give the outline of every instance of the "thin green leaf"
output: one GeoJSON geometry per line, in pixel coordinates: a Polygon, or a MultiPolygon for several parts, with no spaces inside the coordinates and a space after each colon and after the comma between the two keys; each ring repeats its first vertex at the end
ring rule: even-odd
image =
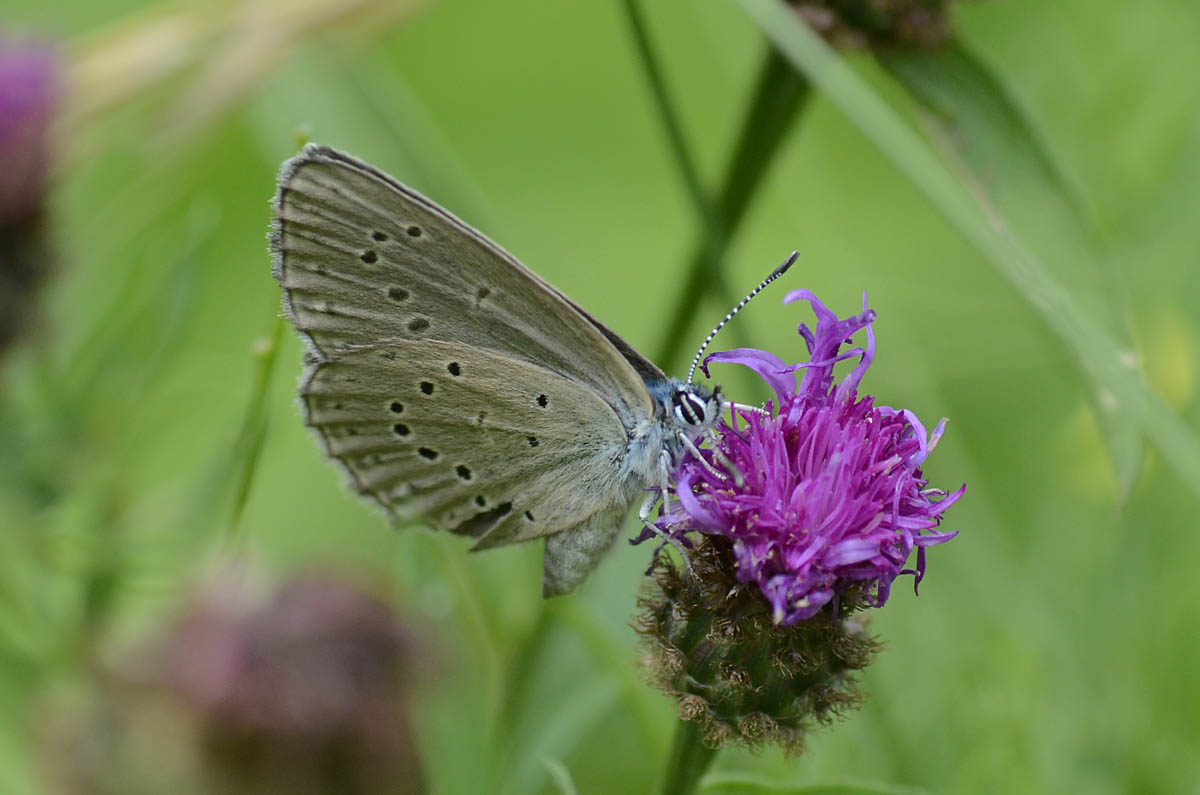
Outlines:
{"type": "Polygon", "coordinates": [[[554,651],[554,638],[565,630],[571,633],[571,642],[582,645],[605,681],[616,683],[620,687],[621,709],[627,713],[640,732],[640,742],[650,756],[663,746],[658,730],[661,710],[630,659],[628,647],[594,613],[585,601],[574,599],[542,601],[536,622],[520,644],[517,655],[508,665],[509,674],[504,691],[503,706],[492,735],[496,745],[493,755],[498,764],[512,764],[512,758],[527,755],[531,733],[540,735],[543,729],[534,724],[538,700],[538,687],[545,687],[541,677],[543,661],[554,651]]]}
{"type": "Polygon", "coordinates": [[[554,602],[544,600],[538,604],[538,613],[532,626],[518,647],[516,655],[508,665],[508,673],[503,691],[504,697],[497,720],[493,738],[496,742],[505,742],[517,732],[524,718],[527,709],[532,702],[531,693],[536,686],[536,673],[539,667],[539,662],[548,651],[556,624],[554,602]]]}
{"type": "Polygon", "coordinates": [[[276,317],[272,326],[271,335],[255,346],[256,369],[253,383],[244,416],[235,441],[232,471],[236,472],[235,492],[228,525],[229,535],[236,533],[245,506],[248,501],[267,431],[269,390],[285,321],[280,317],[276,317]]]}
{"type": "Polygon", "coordinates": [[[579,600],[562,600],[553,603],[553,608],[562,624],[574,631],[584,643],[597,665],[619,684],[624,702],[624,706],[640,729],[642,742],[652,751],[661,745],[660,732],[661,706],[652,690],[647,687],[638,667],[630,658],[629,647],[587,606],[579,600]]]}
{"type": "Polygon", "coordinates": [[[577,795],[577,791],[569,770],[564,763],[556,759],[542,757],[541,761],[549,774],[552,782],[560,795],[577,795]]]}
{"type": "Polygon", "coordinates": [[[567,757],[581,740],[591,735],[592,728],[612,708],[618,693],[617,684],[605,678],[581,686],[565,699],[553,716],[542,725],[536,735],[526,747],[528,752],[516,765],[502,788],[501,792],[520,793],[536,792],[545,773],[537,762],[547,757],[560,758],[567,757]]]}
{"type": "Polygon", "coordinates": [[[1143,384],[1133,353],[1119,347],[1113,338],[1047,270],[1029,248],[973,188],[952,172],[927,145],[842,59],[804,25],[788,6],[775,0],[737,0],[751,18],[796,67],[804,73],[914,185],[979,252],[1040,313],[1046,324],[1077,357],[1081,368],[1091,379],[1101,404],[1117,403],[1143,430],[1196,495],[1200,497],[1200,445],[1194,432],[1143,384]]]}

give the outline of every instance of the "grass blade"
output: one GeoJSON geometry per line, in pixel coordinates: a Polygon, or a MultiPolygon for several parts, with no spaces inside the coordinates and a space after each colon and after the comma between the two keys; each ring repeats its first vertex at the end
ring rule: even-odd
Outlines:
{"type": "Polygon", "coordinates": [[[917,133],[835,53],[800,21],[787,5],[771,0],[736,0],[776,47],[827,96],[926,198],[1033,307],[1078,360],[1103,405],[1114,403],[1138,424],[1194,493],[1200,497],[1200,446],[1193,431],[1145,386],[1131,351],[1121,349],[1113,338],[1048,271],[1026,245],[984,199],[939,159],[917,133]]]}
{"type": "MultiPolygon", "coordinates": [[[[961,170],[975,190],[1014,230],[1095,317],[1106,327],[1121,348],[1134,350],[1123,280],[1097,221],[1081,190],[1076,189],[1049,147],[1001,81],[963,42],[952,39],[937,51],[895,51],[878,54],[881,65],[925,108],[921,116],[929,140],[945,160],[961,170]]],[[[1103,405],[1093,393],[1093,404],[1115,468],[1119,496],[1125,499],[1142,467],[1143,433],[1123,406],[1103,405]]]]}

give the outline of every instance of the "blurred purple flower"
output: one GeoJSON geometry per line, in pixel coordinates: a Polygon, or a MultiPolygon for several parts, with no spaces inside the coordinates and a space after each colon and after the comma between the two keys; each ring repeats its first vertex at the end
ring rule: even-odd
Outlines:
{"type": "Polygon", "coordinates": [[[61,794],[119,792],[137,795],[169,791],[176,795],[236,792],[286,792],[295,795],[401,795],[426,791],[417,743],[409,719],[411,695],[423,654],[415,636],[387,604],[345,580],[323,576],[300,577],[283,586],[266,604],[249,596],[244,575],[232,571],[205,588],[168,627],[163,644],[120,659],[118,667],[104,668],[90,706],[52,713],[42,742],[48,777],[61,794]]]}
{"type": "Polygon", "coordinates": [[[0,224],[5,226],[26,219],[39,211],[44,196],[49,159],[48,132],[56,104],[57,88],[57,60],[53,49],[46,45],[18,42],[0,35],[0,164],[0,224]]]}
{"type": "Polygon", "coordinates": [[[305,786],[290,785],[294,792],[420,792],[423,787],[419,762],[406,716],[412,641],[390,609],[382,602],[341,580],[306,576],[288,583],[266,606],[252,607],[228,599],[215,589],[184,615],[168,640],[162,672],[165,686],[188,702],[204,726],[212,765],[254,790],[294,779],[297,771],[308,770],[311,777],[305,786]]]}
{"type": "Polygon", "coordinates": [[[49,271],[52,258],[43,233],[44,204],[47,190],[50,155],[49,132],[56,105],[58,73],[57,57],[50,46],[32,43],[21,43],[0,33],[0,352],[30,326],[35,316],[36,291],[49,271]]]}
{"type": "Polygon", "coordinates": [[[861,588],[867,604],[878,607],[886,603],[893,580],[901,573],[913,573],[918,584],[926,571],[925,549],[952,539],[957,534],[935,532],[943,513],[964,493],[965,485],[951,494],[929,487],[920,468],[944,431],[944,419],[930,435],[912,412],[875,405],[871,395],[859,397],[856,389],[874,357],[873,312],[864,306],[862,313],[841,320],[810,292],[796,289],[784,301],[808,300],[817,316],[815,333],[802,323],[798,329],[810,352],[810,362],[789,366],[770,352],[746,348],[710,355],[704,362],[734,362],[751,368],[775,390],[780,408],[771,416],[738,409],[743,424],[723,425],[715,443],[720,452],[745,476],[740,486],[724,473],[719,458],[706,451],[706,463],[688,457],[676,474],[678,501],[657,523],[662,532],[677,535],[694,530],[731,541],[738,582],[756,584],[770,605],[775,624],[791,625],[812,617],[852,586],[861,588]],[[858,365],[835,385],[834,364],[858,356],[858,365]],[[865,328],[867,346],[839,353],[841,345],[865,328]],[[917,551],[915,569],[902,568],[915,547],[917,551]],[[798,387],[794,372],[805,371],[798,387]]]}
{"type": "Polygon", "coordinates": [[[911,49],[933,49],[945,43],[952,35],[950,15],[955,0],[791,0],[792,7],[805,22],[834,46],[850,49],[872,48],[878,50],[911,49]]]}
{"type": "Polygon", "coordinates": [[[253,610],[213,592],[187,612],[170,636],[163,671],[168,685],[225,730],[269,733],[278,737],[335,735],[360,722],[367,731],[375,731],[392,723],[392,708],[378,697],[395,686],[398,672],[407,663],[406,640],[397,621],[385,604],[338,580],[308,577],[289,582],[266,606],[253,610]]]}

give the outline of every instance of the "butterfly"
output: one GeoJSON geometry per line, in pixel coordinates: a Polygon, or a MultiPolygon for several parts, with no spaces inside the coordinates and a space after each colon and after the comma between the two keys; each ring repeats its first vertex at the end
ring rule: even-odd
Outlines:
{"type": "MultiPolygon", "coordinates": [[[[581,583],[612,546],[633,504],[645,494],[640,515],[645,522],[682,456],[697,453],[696,441],[711,433],[725,405],[720,389],[669,377],[613,331],[475,229],[425,197],[358,159],[324,146],[310,144],[281,167],[270,239],[274,275],[282,287],[284,311],[308,347],[299,393],[305,422],[315,430],[326,453],[343,467],[353,488],[400,521],[420,520],[437,529],[473,538],[475,550],[544,538],[543,594],[567,594],[581,583]]],[[[794,255],[726,316],[725,321],[796,259],[794,255]]]]}

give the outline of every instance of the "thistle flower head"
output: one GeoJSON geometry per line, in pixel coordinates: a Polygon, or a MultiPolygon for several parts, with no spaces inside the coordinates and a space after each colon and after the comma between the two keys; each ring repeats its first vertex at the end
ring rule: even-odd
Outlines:
{"type": "Polygon", "coordinates": [[[643,667],[654,683],[676,699],[680,720],[697,722],[705,743],[715,749],[732,743],[752,747],[775,743],[791,753],[802,751],[808,731],[815,725],[828,723],[864,700],[855,675],[872,660],[879,647],[860,621],[845,619],[856,605],[852,594],[843,601],[836,621],[826,614],[790,627],[773,623],[770,610],[753,587],[737,583],[728,541],[717,536],[701,536],[689,551],[687,568],[681,570],[668,556],[658,556],[639,605],[641,610],[635,623],[644,647],[643,667]]]}
{"type": "Polygon", "coordinates": [[[52,257],[45,239],[43,219],[50,158],[49,131],[56,105],[58,70],[55,52],[46,45],[20,42],[0,34],[0,354],[33,324],[36,291],[46,276],[52,257]]]}
{"type": "Polygon", "coordinates": [[[645,665],[652,679],[677,700],[682,720],[698,721],[708,745],[776,743],[797,751],[812,724],[826,722],[862,700],[855,675],[871,661],[877,647],[854,612],[886,603],[895,577],[910,572],[918,582],[925,572],[925,549],[955,537],[936,530],[946,509],[962,495],[964,487],[951,494],[929,487],[920,468],[942,434],[944,420],[930,434],[911,411],[880,406],[857,390],[874,357],[873,312],[864,305],[860,313],[842,320],[807,290],[795,290],[784,301],[809,301],[818,320],[814,328],[798,326],[810,354],[807,362],[791,365],[765,350],[741,349],[710,355],[704,363],[733,362],[752,368],[776,392],[763,411],[734,406],[732,424],[723,424],[703,458],[685,457],[675,473],[675,490],[655,525],[661,534],[688,543],[682,572],[666,557],[656,559],[636,623],[647,651],[645,665]],[[840,382],[833,371],[839,362],[858,360],[840,382]],[[865,347],[842,348],[854,335],[865,331],[865,347]],[[915,549],[915,567],[903,568],[915,549]]]}
{"type": "Polygon", "coordinates": [[[46,45],[18,42],[0,35],[0,154],[5,166],[0,172],[0,223],[6,224],[21,220],[37,212],[43,196],[49,159],[48,131],[53,115],[57,90],[57,65],[54,51],[46,45]]]}
{"type": "Polygon", "coordinates": [[[249,594],[243,576],[225,576],[200,592],[168,627],[163,640],[103,668],[91,699],[53,711],[43,740],[47,771],[56,792],[197,795],[232,792],[287,792],[296,795],[410,793],[427,791],[408,714],[409,696],[416,666],[415,637],[391,607],[348,581],[326,575],[294,578],[265,602],[249,594]]]}
{"type": "Polygon", "coordinates": [[[766,350],[742,349],[710,355],[704,362],[733,362],[750,367],[774,389],[779,406],[771,415],[735,409],[734,424],[721,427],[716,443],[720,455],[685,459],[677,472],[676,507],[657,521],[664,532],[696,531],[730,540],[739,583],[755,583],[771,606],[774,622],[789,625],[811,617],[852,586],[860,586],[867,604],[878,607],[887,601],[893,580],[902,573],[913,573],[918,584],[926,569],[925,548],[948,541],[956,534],[935,532],[944,511],[962,495],[965,486],[951,494],[929,487],[920,468],[944,431],[944,419],[930,433],[911,411],[876,405],[871,395],[859,396],[857,389],[874,356],[873,312],[864,305],[862,313],[841,320],[809,291],[795,290],[784,301],[808,300],[817,316],[816,328],[798,327],[810,353],[810,361],[790,366],[766,350]],[[834,364],[857,357],[858,364],[835,384],[834,364]],[[867,346],[839,352],[845,341],[865,329],[867,346]],[[739,486],[720,467],[721,455],[744,474],[739,486]],[[914,569],[903,568],[914,548],[917,553],[914,569]]]}
{"type": "Polygon", "coordinates": [[[834,46],[857,49],[922,48],[929,49],[942,45],[950,35],[949,9],[954,0],[793,0],[792,5],[805,22],[834,46]]]}

